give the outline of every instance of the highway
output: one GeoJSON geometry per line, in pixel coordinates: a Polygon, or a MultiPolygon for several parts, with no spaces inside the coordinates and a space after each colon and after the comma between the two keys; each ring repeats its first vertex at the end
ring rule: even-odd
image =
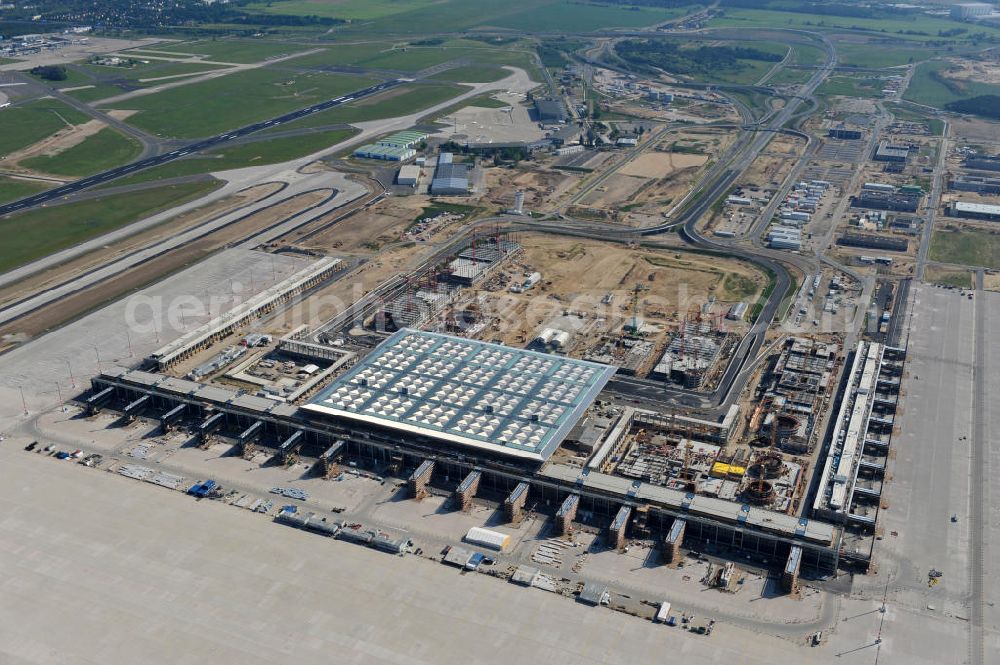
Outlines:
{"type": "Polygon", "coordinates": [[[400,85],[410,79],[393,79],[360,90],[276,117],[195,142],[172,151],[138,160],[123,166],[112,169],[0,206],[0,215],[5,215],[43,204],[112,180],[149,168],[167,163],[183,157],[189,154],[217,147],[262,130],[282,125],[322,111],[337,107],[400,85]]]}

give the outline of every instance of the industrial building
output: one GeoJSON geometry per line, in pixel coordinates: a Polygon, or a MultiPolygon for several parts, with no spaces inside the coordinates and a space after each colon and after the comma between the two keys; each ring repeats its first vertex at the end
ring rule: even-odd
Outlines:
{"type": "Polygon", "coordinates": [[[185,334],[151,353],[146,360],[146,364],[162,371],[191,356],[198,351],[218,342],[247,324],[304,291],[328,279],[341,268],[341,259],[324,257],[301,271],[250,298],[203,325],[185,334]]]}
{"type": "Polygon", "coordinates": [[[909,155],[909,145],[894,144],[884,140],[879,143],[873,156],[874,161],[891,162],[906,162],[909,155]]]}
{"type": "Polygon", "coordinates": [[[949,185],[950,189],[957,191],[964,191],[973,192],[986,195],[995,195],[1000,194],[1000,178],[984,176],[970,175],[960,175],[950,180],[949,185]]]}
{"type": "Polygon", "coordinates": [[[963,164],[965,168],[972,169],[990,171],[1000,171],[1000,156],[977,155],[966,158],[963,164]]]}
{"type": "Polygon", "coordinates": [[[903,371],[904,350],[862,341],[856,349],[844,382],[844,395],[837,412],[828,454],[820,477],[819,490],[814,501],[813,515],[874,530],[881,493],[881,487],[894,424],[894,416],[899,397],[899,379],[903,371]]]}
{"type": "Polygon", "coordinates": [[[373,144],[364,145],[356,149],[353,153],[355,157],[393,161],[405,161],[417,156],[415,147],[428,137],[425,133],[413,130],[394,133],[385,137],[373,144]]]}
{"type": "Polygon", "coordinates": [[[857,196],[851,198],[851,207],[878,210],[886,210],[900,212],[917,212],[923,197],[922,193],[898,191],[893,187],[893,191],[886,191],[869,189],[867,183],[865,187],[857,196]]]}
{"type": "Polygon", "coordinates": [[[551,455],[613,374],[615,369],[593,363],[426,332],[404,329],[394,334],[365,359],[326,388],[304,410],[421,436],[449,447],[463,447],[542,462],[551,455]]]}
{"type": "Polygon", "coordinates": [[[836,242],[840,246],[903,252],[907,251],[910,242],[906,239],[853,233],[844,233],[836,242]]]}
{"type": "Polygon", "coordinates": [[[416,187],[419,183],[421,175],[421,167],[414,165],[407,165],[400,168],[397,175],[397,184],[407,186],[416,187]]]}
{"type": "Polygon", "coordinates": [[[1000,221],[1000,206],[959,201],[951,204],[949,210],[951,216],[964,218],[985,220],[990,221],[1000,221]]]}
{"type": "Polygon", "coordinates": [[[534,106],[537,118],[541,122],[546,122],[561,123],[566,121],[567,115],[565,106],[560,99],[552,98],[536,98],[534,101],[534,106]]]}
{"type": "Polygon", "coordinates": [[[782,249],[801,250],[801,230],[797,228],[788,226],[774,226],[768,231],[767,240],[770,247],[778,249],[782,249]]]}
{"type": "Polygon", "coordinates": [[[812,451],[815,424],[820,416],[823,398],[829,393],[836,368],[839,347],[834,344],[827,344],[800,337],[787,339],[779,354],[773,357],[759,386],[758,405],[750,420],[749,429],[752,436],[756,437],[757,445],[780,449],[792,454],[803,454],[812,451]]]}
{"type": "MultiPolygon", "coordinates": [[[[672,336],[658,362],[649,374],[650,378],[658,380],[668,380],[690,389],[702,388],[719,359],[726,337],[725,332],[708,321],[694,320],[685,317],[678,329],[672,336]]],[[[742,315],[747,311],[743,308],[742,315]]],[[[648,352],[652,353],[653,347],[648,352]]]]}
{"type": "Polygon", "coordinates": [[[431,194],[444,195],[467,195],[469,191],[469,184],[468,167],[464,164],[454,164],[452,153],[443,152],[439,155],[437,165],[430,188],[431,194]]]}
{"type": "Polygon", "coordinates": [[[702,442],[725,442],[739,419],[739,408],[734,404],[720,421],[625,408],[606,430],[585,470],[547,458],[592,403],[613,368],[454,337],[406,330],[389,339],[306,407],[298,407],[199,383],[136,370],[116,369],[93,379],[94,394],[86,400],[97,407],[128,404],[146,395],[151,410],[209,425],[216,432],[255,438],[257,445],[279,449],[285,440],[298,440],[303,454],[316,456],[333,449],[362,463],[417,469],[421,483],[466,483],[474,471],[478,491],[507,496],[504,513],[519,519],[529,492],[532,504],[559,506],[571,499],[572,509],[564,512],[565,528],[571,528],[575,508],[612,519],[625,505],[633,508],[630,524],[637,537],[663,538],[669,533],[678,534],[671,548],[712,543],[746,554],[781,562],[795,544],[803,548],[803,566],[828,573],[836,569],[841,558],[837,529],[831,525],[708,495],[700,496],[601,471],[614,458],[625,432],[634,427],[679,435],[695,432],[702,442]]]}
{"type": "Polygon", "coordinates": [[[863,137],[862,131],[858,130],[842,128],[830,128],[828,131],[828,137],[831,138],[846,140],[857,140],[863,137]]]}
{"type": "Polygon", "coordinates": [[[983,17],[992,14],[995,10],[994,5],[983,3],[962,3],[951,6],[950,10],[950,17],[955,20],[963,21],[983,17]]]}

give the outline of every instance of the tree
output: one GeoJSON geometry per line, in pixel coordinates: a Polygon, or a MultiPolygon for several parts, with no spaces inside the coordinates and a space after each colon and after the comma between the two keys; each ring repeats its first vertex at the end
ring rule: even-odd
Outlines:
{"type": "Polygon", "coordinates": [[[63,81],[67,79],[67,75],[65,67],[56,65],[51,65],[49,66],[38,66],[31,69],[30,73],[35,76],[48,81],[63,81]]]}

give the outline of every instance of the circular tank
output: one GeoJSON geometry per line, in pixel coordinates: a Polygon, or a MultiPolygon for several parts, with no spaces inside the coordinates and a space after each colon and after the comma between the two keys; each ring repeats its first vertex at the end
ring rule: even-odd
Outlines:
{"type": "Polygon", "coordinates": [[[759,479],[751,482],[747,487],[744,493],[747,501],[754,504],[763,505],[770,503],[774,497],[774,490],[772,485],[768,480],[759,479]]]}
{"type": "Polygon", "coordinates": [[[748,472],[752,477],[760,479],[772,479],[780,477],[783,471],[783,465],[781,456],[776,454],[764,454],[758,456],[748,470],[748,472]]]}

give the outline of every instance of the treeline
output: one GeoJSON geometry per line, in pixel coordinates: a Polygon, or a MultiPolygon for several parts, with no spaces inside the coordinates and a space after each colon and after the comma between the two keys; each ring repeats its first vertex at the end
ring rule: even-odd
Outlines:
{"type": "Polygon", "coordinates": [[[202,0],[176,0],[166,3],[155,0],[41,0],[30,5],[19,6],[8,11],[7,20],[28,20],[41,15],[41,21],[78,25],[91,25],[99,28],[150,31],[165,27],[209,25],[285,26],[330,26],[346,23],[341,19],[326,17],[247,11],[242,8],[255,0],[236,0],[207,3],[202,0]]]}
{"type": "Polygon", "coordinates": [[[982,95],[966,99],[950,102],[945,105],[946,109],[953,112],[967,114],[972,114],[991,119],[996,119],[1000,120],[1000,95],[982,95]]]}
{"type": "Polygon", "coordinates": [[[50,65],[46,66],[37,66],[29,70],[29,73],[44,80],[53,81],[65,81],[68,77],[65,67],[57,65],[50,65]]]}
{"type": "Polygon", "coordinates": [[[615,5],[633,7],[642,7],[665,8],[674,9],[688,7],[694,9],[701,3],[694,3],[689,0],[602,0],[602,2],[594,4],[615,5]]]}
{"type": "Polygon", "coordinates": [[[640,40],[626,40],[616,45],[616,54],[634,66],[645,69],[660,69],[671,73],[692,76],[703,76],[722,71],[733,72],[742,70],[746,65],[741,60],[754,60],[768,62],[780,62],[784,56],[753,48],[733,46],[704,46],[693,48],[682,48],[674,43],[640,40]]]}

